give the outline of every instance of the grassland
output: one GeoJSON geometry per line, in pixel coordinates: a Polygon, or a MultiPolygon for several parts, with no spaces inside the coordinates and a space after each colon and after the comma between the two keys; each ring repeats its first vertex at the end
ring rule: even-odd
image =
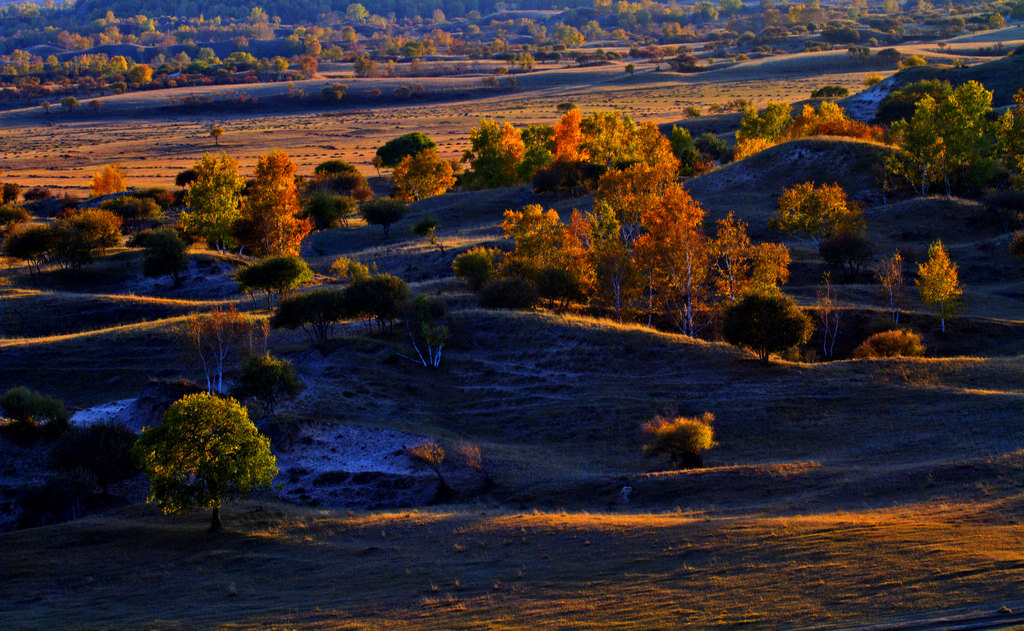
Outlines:
{"type": "MultiPolygon", "coordinates": [[[[360,224],[315,234],[303,244],[303,256],[321,274],[337,256],[350,256],[408,279],[415,292],[442,294],[449,303],[452,338],[440,368],[432,372],[397,356],[410,350],[403,334],[369,336],[361,323],[346,323],[327,352],[313,351],[301,332],[273,332],[270,350],[293,362],[307,389],[283,414],[288,421],[342,423],[428,435],[446,444],[466,440],[479,445],[496,488],[472,502],[404,511],[344,512],[280,503],[271,494],[226,507],[224,536],[206,536],[201,512],[166,518],[150,507],[134,506],[64,524],[0,535],[0,628],[313,628],[850,628],[863,623],[924,621],[914,628],[941,628],[940,615],[975,616],[1024,606],[1020,594],[1024,501],[1024,288],[1019,263],[1006,253],[1006,232],[979,202],[940,198],[883,200],[871,168],[889,148],[875,144],[816,138],[782,145],[685,183],[714,220],[734,210],[760,239],[780,239],[766,225],[782,187],[801,181],[839,182],[865,206],[869,235],[881,256],[899,248],[917,262],[934,238],[942,238],[959,264],[967,292],[965,313],[941,336],[932,317],[911,296],[904,319],[923,333],[930,353],[914,360],[775,361],[767,369],[739,349],[584,314],[487,312],[450,272],[453,256],[475,245],[499,243],[502,211],[535,202],[566,213],[592,205],[592,198],[537,197],[528,187],[456,193],[418,203],[385,241],[379,228],[360,224]],[[701,471],[672,472],[642,455],[639,425],[657,414],[697,414],[714,411],[718,442],[701,471]],[[410,234],[411,224],[428,213],[439,218],[442,250],[410,234]]],[[[739,64],[691,77],[641,69],[631,78],[618,67],[543,70],[520,81],[516,92],[430,103],[309,113],[280,111],[205,119],[164,113],[160,96],[143,93],[106,98],[101,118],[44,119],[39,112],[6,112],[0,137],[19,152],[0,161],[7,178],[80,192],[96,166],[118,159],[137,185],[164,185],[212,145],[205,132],[214,119],[228,130],[220,145],[249,168],[259,153],[284,147],[306,173],[325,158],[346,158],[370,173],[369,159],[382,141],[408,131],[428,130],[448,158],[460,155],[468,131],[483,116],[551,122],[558,102],[571,98],[585,109],[617,109],[661,123],[677,122],[685,105],[725,103],[734,98],[798,101],[824,82],[857,87],[868,72],[842,52],[795,55],[739,64]],[[118,107],[148,121],[145,125],[117,121],[118,107]]],[[[182,316],[228,304],[251,308],[229,277],[237,261],[200,250],[183,288],[142,279],[137,250],[114,251],[76,276],[11,267],[0,272],[0,390],[21,384],[59,395],[74,409],[135,396],[148,378],[200,377],[180,343],[182,316]]],[[[868,273],[842,283],[844,353],[861,339],[885,305],[868,273]]],[[[794,261],[789,291],[807,306],[813,301],[823,264],[809,245],[790,240],[794,261]]],[[[736,120],[722,115],[692,122],[726,131],[736,120]]]]}

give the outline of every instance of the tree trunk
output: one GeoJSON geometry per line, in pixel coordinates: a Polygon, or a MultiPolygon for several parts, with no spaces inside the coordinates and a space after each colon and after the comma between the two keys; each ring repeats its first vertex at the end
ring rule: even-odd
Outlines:
{"type": "Polygon", "coordinates": [[[208,533],[218,533],[222,532],[222,525],[220,517],[220,508],[218,507],[212,508],[211,523],[208,533]]]}

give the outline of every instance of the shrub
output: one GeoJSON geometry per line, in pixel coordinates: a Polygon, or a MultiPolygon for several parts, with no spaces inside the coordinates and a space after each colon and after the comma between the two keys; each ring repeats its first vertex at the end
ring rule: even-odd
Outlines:
{"type": "Polygon", "coordinates": [[[833,85],[826,85],[811,92],[811,98],[844,98],[849,96],[849,90],[845,87],[833,85]]]}
{"type": "Polygon", "coordinates": [[[732,157],[733,152],[729,148],[726,142],[711,132],[705,132],[693,142],[698,151],[714,160],[724,163],[728,162],[732,157]]]}
{"type": "Polygon", "coordinates": [[[0,398],[0,409],[6,417],[14,421],[10,429],[17,438],[32,440],[38,437],[39,423],[45,423],[44,428],[46,436],[55,437],[67,429],[69,416],[62,402],[52,397],[41,394],[26,387],[21,386],[7,390],[0,398]]]}
{"type": "Polygon", "coordinates": [[[1009,252],[1014,256],[1020,258],[1024,258],[1024,231],[1018,231],[1013,234],[1009,243],[1009,252]]]}
{"type": "Polygon", "coordinates": [[[558,310],[563,310],[567,307],[569,302],[582,299],[583,295],[578,278],[569,270],[559,267],[545,267],[537,274],[536,283],[539,296],[548,301],[558,310]]]}
{"type": "Polygon", "coordinates": [[[871,87],[882,81],[883,79],[878,73],[873,73],[864,79],[864,87],[871,87]]]}
{"type": "Polygon", "coordinates": [[[31,216],[22,206],[11,204],[0,205],[0,235],[2,235],[18,225],[27,222],[31,220],[31,216]]]}
{"type": "Polygon", "coordinates": [[[806,341],[810,335],[811,325],[808,316],[801,311],[792,298],[780,293],[770,293],[750,292],[725,309],[722,327],[723,338],[731,344],[747,347],[757,354],[763,363],[768,364],[770,353],[779,353],[806,341]]]}
{"type": "Polygon", "coordinates": [[[121,236],[120,231],[121,219],[109,211],[100,209],[87,209],[68,213],[57,218],[51,226],[51,247],[50,254],[63,269],[77,270],[84,264],[92,261],[97,251],[112,247],[120,243],[121,236]]]}
{"type": "Polygon", "coordinates": [[[926,349],[919,335],[913,332],[902,329],[895,329],[876,333],[864,340],[854,351],[854,357],[859,358],[912,357],[923,356],[926,349]]]}
{"type": "Polygon", "coordinates": [[[534,285],[522,278],[513,277],[505,279],[492,280],[483,286],[479,295],[479,303],[481,307],[492,309],[530,310],[535,306],[539,297],[538,290],[534,285]]]}
{"type": "Polygon", "coordinates": [[[39,225],[28,225],[11,230],[6,236],[4,243],[4,251],[9,256],[29,263],[30,269],[34,264],[37,270],[47,258],[49,253],[52,249],[52,232],[48,227],[39,225]]]}
{"type": "Polygon", "coordinates": [[[355,213],[357,209],[357,203],[350,197],[324,192],[317,192],[306,197],[303,203],[303,210],[299,217],[310,220],[316,230],[332,229],[347,225],[347,218],[355,213]]]}
{"type": "Polygon", "coordinates": [[[458,278],[465,280],[473,291],[479,291],[487,281],[491,280],[495,274],[496,260],[501,251],[495,249],[480,247],[475,247],[455,257],[453,261],[453,271],[458,278]]]}
{"type": "Polygon", "coordinates": [[[272,415],[275,406],[283,398],[294,398],[302,389],[302,384],[296,376],[291,362],[266,354],[250,356],[241,364],[231,396],[241,399],[254,398],[262,405],[267,415],[272,415]]]}
{"type": "Polygon", "coordinates": [[[703,466],[703,452],[716,446],[713,429],[714,415],[710,412],[705,412],[701,417],[668,419],[660,416],[643,425],[641,432],[650,439],[644,446],[644,451],[649,457],[665,456],[673,466],[682,469],[699,468],[703,466]]]}
{"type": "Polygon", "coordinates": [[[23,197],[25,201],[39,201],[51,198],[53,195],[50,190],[41,186],[36,186],[29,189],[24,193],[23,197]]]}
{"type": "Polygon", "coordinates": [[[310,186],[329,190],[341,195],[349,197],[357,201],[365,201],[372,197],[373,193],[365,177],[355,167],[348,163],[340,160],[329,160],[317,166],[314,170],[314,179],[310,186]]]}
{"type": "Polygon", "coordinates": [[[154,222],[160,219],[163,215],[160,205],[151,197],[142,198],[133,196],[123,196],[115,199],[104,201],[101,206],[104,210],[108,210],[121,219],[122,223],[128,230],[135,232],[148,222],[154,222]]]}
{"type": "Polygon", "coordinates": [[[97,491],[97,484],[87,472],[77,470],[69,472],[64,472],[49,478],[43,484],[24,487],[18,491],[17,502],[22,511],[19,520],[19,527],[36,527],[75,519],[87,509],[89,499],[97,491]]]}
{"type": "Polygon", "coordinates": [[[820,255],[827,264],[838,269],[842,269],[847,279],[854,279],[864,264],[870,260],[873,254],[873,245],[863,234],[848,232],[842,232],[831,238],[822,241],[818,249],[820,255]]]}
{"type": "Polygon", "coordinates": [[[370,271],[368,267],[358,261],[345,257],[339,257],[331,264],[330,269],[331,274],[340,279],[345,279],[351,282],[368,278],[371,276],[370,271]]]}
{"type": "Polygon", "coordinates": [[[395,276],[388,274],[380,274],[366,279],[358,280],[349,285],[345,290],[346,301],[353,314],[361,314],[377,322],[379,330],[383,331],[385,325],[389,325],[401,315],[402,309],[409,295],[409,287],[405,281],[395,276]]]}
{"type": "Polygon", "coordinates": [[[145,235],[141,242],[146,251],[143,263],[145,277],[155,278],[166,275],[171,277],[175,287],[180,286],[180,274],[188,268],[188,245],[174,229],[164,228],[145,235]]]}
{"type": "Polygon", "coordinates": [[[902,69],[927,65],[927,61],[921,57],[916,55],[907,55],[900,60],[898,67],[902,69]]]}
{"type": "Polygon", "coordinates": [[[0,203],[5,204],[12,204],[16,202],[21,194],[22,190],[20,186],[15,183],[9,182],[3,184],[0,188],[0,203]]]}
{"type": "Polygon", "coordinates": [[[77,470],[85,471],[98,483],[103,493],[107,493],[110,484],[127,479],[140,472],[131,455],[131,449],[136,439],[135,433],[124,424],[111,421],[107,421],[80,427],[74,427],[67,432],[56,442],[50,454],[51,463],[56,472],[71,473],[77,470]]]}

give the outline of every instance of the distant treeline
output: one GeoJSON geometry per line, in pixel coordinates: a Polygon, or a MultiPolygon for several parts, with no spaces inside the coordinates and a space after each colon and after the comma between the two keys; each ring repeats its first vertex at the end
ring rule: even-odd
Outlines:
{"type": "MultiPolygon", "coordinates": [[[[182,17],[217,16],[228,18],[243,18],[249,16],[253,8],[260,7],[270,16],[280,17],[285,23],[309,22],[319,16],[333,13],[344,16],[353,0],[249,0],[241,2],[201,2],[197,0],[176,1],[172,0],[84,0],[77,3],[78,11],[91,19],[103,17],[108,10],[122,16],[139,14],[152,15],[173,15],[182,17]]],[[[370,13],[385,16],[393,14],[398,18],[431,17],[437,9],[450,18],[465,17],[471,10],[486,15],[501,10],[545,10],[593,6],[592,0],[516,0],[512,1],[492,0],[365,0],[360,3],[370,13]]]]}

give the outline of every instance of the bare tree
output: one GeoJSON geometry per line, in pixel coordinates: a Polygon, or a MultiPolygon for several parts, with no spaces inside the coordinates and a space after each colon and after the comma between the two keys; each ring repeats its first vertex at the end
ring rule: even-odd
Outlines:
{"type": "Polygon", "coordinates": [[[893,323],[898,324],[902,306],[902,297],[904,285],[903,270],[903,259],[899,251],[895,251],[891,257],[881,261],[876,272],[876,277],[882,285],[889,298],[889,306],[893,323]]]}
{"type": "Polygon", "coordinates": [[[197,357],[202,366],[206,379],[207,391],[211,393],[223,393],[224,374],[226,366],[238,356],[241,351],[246,350],[251,353],[265,352],[268,329],[267,321],[245,318],[232,306],[227,309],[217,309],[207,314],[192,314],[186,318],[184,335],[187,346],[193,357],[197,357]]]}
{"type": "Polygon", "coordinates": [[[823,352],[826,358],[832,358],[834,351],[834,346],[838,333],[841,315],[836,294],[830,280],[830,275],[826,273],[823,279],[823,284],[818,290],[818,311],[819,319],[822,325],[823,337],[823,352]]]}

